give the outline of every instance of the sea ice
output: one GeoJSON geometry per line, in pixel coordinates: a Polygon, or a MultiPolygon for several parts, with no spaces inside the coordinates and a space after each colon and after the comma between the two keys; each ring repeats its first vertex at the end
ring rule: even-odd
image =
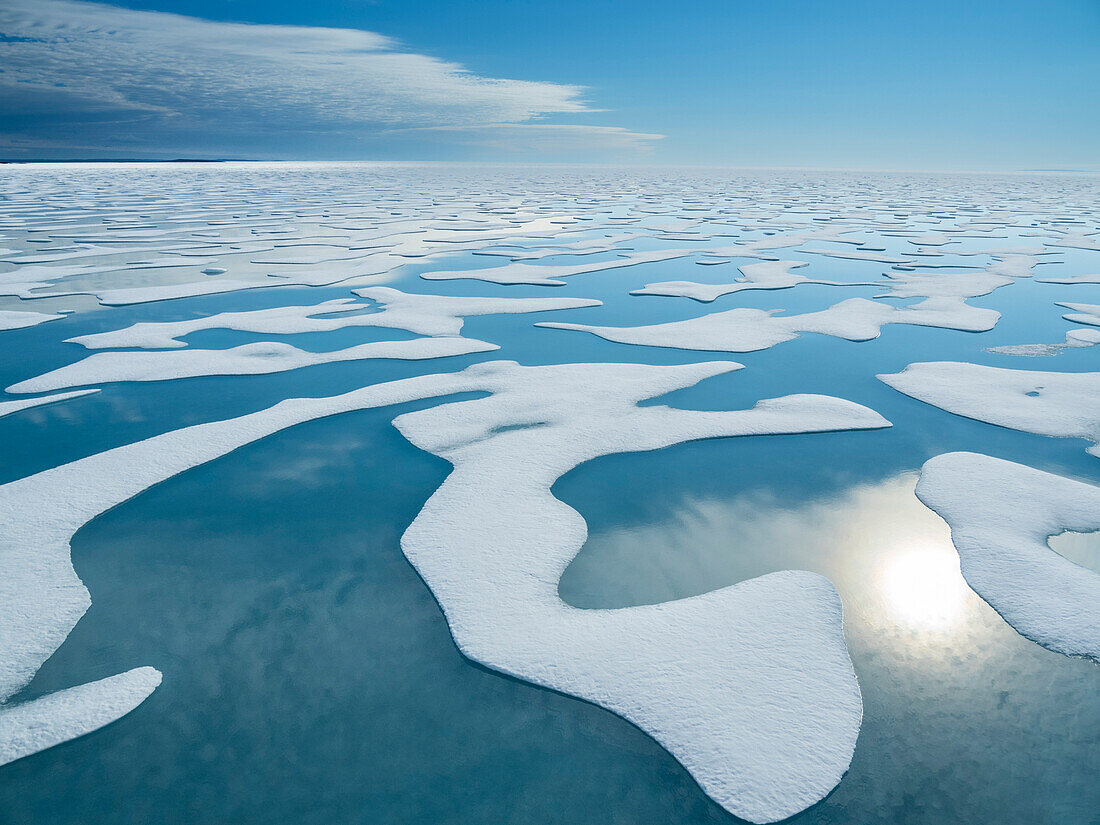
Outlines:
{"type": "Polygon", "coordinates": [[[1018,632],[1048,649],[1100,661],[1100,574],[1063,558],[1048,545],[1048,538],[1064,532],[1100,531],[1100,487],[984,455],[960,452],[937,456],[924,464],[916,495],[949,524],[963,574],[970,586],[1018,632]]]}
{"type": "Polygon", "coordinates": [[[0,703],[0,766],[91,732],[124,716],[140,704],[161,682],[161,673],[150,667],[142,667],[97,681],[58,691],[39,698],[10,705],[0,703]]]}
{"type": "Polygon", "coordinates": [[[0,418],[27,409],[45,405],[97,392],[96,388],[59,393],[51,395],[26,399],[19,399],[7,401],[0,401],[0,418]]]}
{"type": "MultiPolygon", "coordinates": [[[[702,412],[636,404],[740,367],[727,362],[658,367],[638,364],[575,364],[537,367],[495,361],[452,374],[422,376],[368,387],[330,398],[294,398],[257,413],[165,433],[0,486],[0,647],[0,696],[9,697],[26,685],[87,609],[89,598],[71,566],[68,542],[82,524],[159,482],[297,423],[343,412],[462,392],[490,392],[491,396],[402,415],[394,423],[415,445],[448,459],[455,467],[404,535],[401,546],[440,601],[458,646],[471,658],[491,668],[601,705],[636,723],[674,754],[717,802],[739,817],[770,823],[792,815],[826,796],[849,767],[863,711],[859,690],[843,638],[840,601],[831,583],[816,574],[786,570],[676,602],[613,610],[583,610],[566,606],[557,595],[557,579],[587,538],[583,518],[549,492],[556,478],[584,461],[615,452],[657,449],[693,439],[886,427],[890,423],[868,408],[836,398],[803,394],[761,401],[749,410],[702,412]]],[[[104,713],[65,696],[15,706],[13,758],[86,731],[128,710],[156,685],[154,672],[142,669],[123,675],[138,681],[104,713]],[[55,731],[36,743],[23,734],[34,725],[55,731]]]]}
{"type": "Polygon", "coordinates": [[[30,327],[49,321],[57,320],[66,316],[59,314],[50,314],[26,311],[0,310],[0,331],[30,327]]]}
{"type": "Polygon", "coordinates": [[[909,364],[901,373],[876,376],[882,381],[902,393],[952,413],[984,422],[1026,432],[1057,437],[1078,437],[1094,442],[1087,452],[1100,458],[1100,410],[1100,372],[1071,373],[1005,369],[964,362],[925,362],[909,364]]]}
{"type": "Polygon", "coordinates": [[[427,336],[456,336],[460,334],[464,317],[493,314],[516,314],[599,306],[601,301],[589,299],[557,298],[495,298],[440,296],[405,293],[386,287],[369,287],[352,291],[377,303],[383,311],[367,314],[349,315],[345,313],[360,312],[370,307],[347,299],[336,299],[309,306],[294,306],[226,313],[174,322],[145,322],[123,329],[75,337],[67,340],[90,349],[119,348],[181,348],[187,345],[178,339],[199,330],[222,329],[271,334],[289,334],[330,331],[350,327],[376,327],[400,329],[427,336]],[[315,317],[341,313],[336,317],[315,317]]]}
{"type": "Polygon", "coordinates": [[[744,290],[769,290],[789,288],[801,283],[812,282],[807,277],[789,271],[792,269],[807,266],[806,262],[796,261],[763,261],[755,264],[749,264],[739,267],[744,279],[730,283],[722,284],[708,284],[686,281],[674,281],[646,284],[644,288],[632,291],[631,295],[651,295],[689,298],[702,302],[711,302],[722,296],[744,290]]]}
{"type": "Polygon", "coordinates": [[[565,282],[561,278],[577,275],[684,257],[694,253],[690,250],[680,249],[627,253],[611,261],[566,265],[538,265],[522,263],[511,263],[497,267],[449,271],[436,271],[421,273],[421,277],[428,280],[472,279],[503,284],[524,284],[562,286],[565,282]]]}
{"type": "Polygon", "coordinates": [[[308,352],[280,342],[259,342],[221,350],[192,349],[132,352],[103,352],[94,354],[74,363],[12,385],[6,391],[15,393],[41,392],[69,387],[125,381],[159,381],[215,375],[256,375],[287,371],[320,364],[369,359],[400,359],[415,360],[447,357],[496,350],[498,345],[459,337],[439,337],[394,341],[371,342],[340,350],[325,352],[308,352]]]}
{"type": "Polygon", "coordinates": [[[914,305],[900,308],[861,298],[852,298],[819,312],[788,316],[773,314],[779,311],[739,308],[681,321],[639,327],[609,327],[559,322],[539,322],[539,327],[585,331],[611,341],[628,344],[708,351],[747,352],[765,349],[809,332],[859,341],[871,340],[879,336],[882,326],[888,324],[909,324],[978,332],[992,329],[1000,316],[995,310],[972,307],[957,299],[931,298],[914,305]]]}

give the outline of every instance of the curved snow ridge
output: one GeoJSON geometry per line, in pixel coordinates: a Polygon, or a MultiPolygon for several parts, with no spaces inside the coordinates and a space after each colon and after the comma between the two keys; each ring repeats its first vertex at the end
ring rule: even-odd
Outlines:
{"type": "MultiPolygon", "coordinates": [[[[0,701],[19,691],[63,641],[91,602],[70,561],[69,541],[82,524],[162,481],[292,425],[338,413],[463,392],[490,392],[491,396],[400,416],[396,424],[414,443],[450,460],[456,467],[403,537],[403,547],[439,600],[458,644],[467,655],[487,666],[604,706],[640,726],[678,757],[711,796],[733,813],[760,823],[783,819],[818,801],[837,784],[850,763],[863,712],[858,686],[844,642],[839,598],[829,581],[809,572],[785,571],[673,603],[595,612],[566,606],[557,595],[557,579],[586,539],[584,519],[549,493],[554,480],[580,462],[615,452],[657,449],[687,440],[727,436],[880,428],[890,424],[871,409],[842,399],[804,394],[762,401],[747,411],[703,412],[635,404],[741,367],[727,362],[658,367],[632,364],[577,364],[537,367],[492,361],[452,374],[422,376],[371,386],[335,397],[287,400],[260,412],[165,433],[0,486],[0,662],[0,701]]],[[[141,700],[133,684],[125,702],[104,693],[109,712],[94,701],[38,700],[18,707],[12,742],[34,725],[56,731],[38,742],[43,748],[116,717],[141,700]]],[[[31,751],[25,736],[9,752],[20,756],[31,751]]]]}
{"type": "Polygon", "coordinates": [[[737,352],[757,351],[797,338],[803,333],[816,333],[857,341],[872,340],[880,335],[882,326],[889,324],[905,324],[945,328],[971,332],[983,332],[993,328],[1001,316],[995,310],[973,307],[956,298],[929,298],[915,305],[900,308],[862,298],[852,298],[834,305],[823,311],[790,316],[774,315],[780,311],[739,308],[686,320],[653,325],[632,327],[611,327],[559,322],[542,322],[535,325],[540,327],[584,331],[613,342],[694,350],[737,352]]]}
{"type": "Polygon", "coordinates": [[[980,454],[962,452],[939,455],[924,464],[916,495],[949,524],[963,574],[970,586],[1020,634],[1053,651],[1100,660],[1100,574],[1070,561],[1050,548],[1048,538],[1066,531],[1085,532],[1100,530],[1100,487],[980,454]]]}
{"type": "Polygon", "coordinates": [[[0,418],[23,410],[46,405],[98,392],[98,388],[81,390],[59,393],[35,398],[0,401],[0,418]]]}
{"type": "Polygon", "coordinates": [[[583,517],[551,494],[553,482],[580,463],[616,452],[658,449],[691,440],[717,437],[887,427],[890,423],[868,408],[835,398],[801,395],[763,401],[746,411],[702,412],[636,404],[741,366],[726,362],[670,367],[621,364],[582,364],[502,370],[498,365],[476,365],[465,372],[483,374],[490,397],[445,405],[399,416],[394,425],[416,445],[453,463],[454,469],[401,539],[403,550],[439,600],[457,644],[466,656],[488,667],[598,704],[633,722],[671,752],[719,805],[755,823],[782,820],[819,801],[837,785],[850,763],[863,712],[858,686],[843,640],[840,600],[830,582],[812,573],[788,570],[676,602],[611,610],[582,610],[564,604],[557,594],[558,579],[587,539],[583,517]]]}
{"type": "Polygon", "coordinates": [[[390,287],[370,287],[351,291],[378,304],[382,311],[368,314],[348,315],[342,313],[359,312],[371,308],[350,298],[335,299],[309,306],[288,306],[238,312],[229,312],[175,322],[143,322],[121,329],[66,339],[90,349],[119,348],[168,349],[187,346],[179,338],[197,331],[209,329],[225,329],[264,334],[292,334],[329,331],[351,327],[375,327],[401,329],[425,336],[456,336],[460,334],[464,317],[493,314],[519,314],[598,306],[602,303],[593,299],[556,298],[491,298],[439,296],[404,293],[390,287]],[[336,317],[316,316],[343,314],[336,317]]]}
{"type": "Polygon", "coordinates": [[[253,441],[297,423],[346,411],[393,404],[464,390],[467,384],[452,375],[434,375],[375,385],[333,398],[286,400],[266,410],[233,419],[193,426],[113,449],[0,486],[0,611],[0,708],[8,721],[0,724],[0,752],[15,758],[28,754],[28,743],[56,744],[65,730],[79,736],[110,721],[103,707],[113,707],[123,715],[153,689],[149,674],[95,687],[86,685],[56,702],[50,696],[11,706],[3,704],[25,687],[63,641],[90,605],[90,596],[71,565],[70,538],[88,521],[170,477],[219,457],[253,441]],[[36,740],[35,728],[45,733],[36,740]]]}
{"type": "Polygon", "coordinates": [[[77,386],[130,381],[137,382],[170,380],[220,375],[254,375],[269,374],[329,363],[373,359],[420,360],[456,356],[497,350],[500,346],[482,341],[457,337],[439,337],[394,341],[371,342],[340,350],[325,352],[310,352],[279,342],[259,342],[222,350],[184,349],[143,352],[104,352],[94,354],[74,363],[15,384],[7,388],[7,392],[20,393],[39,392],[77,386]]]}
{"type": "Polygon", "coordinates": [[[1064,302],[1058,302],[1057,305],[1074,311],[1061,316],[1066,320],[1081,324],[1095,326],[1100,326],[1100,305],[1064,302]]]}
{"type": "Polygon", "coordinates": [[[1078,437],[1094,442],[1087,452],[1100,458],[1100,372],[1075,373],[1004,369],[965,362],[922,362],[908,365],[901,373],[878,375],[879,380],[907,395],[952,413],[980,421],[1030,433],[1058,437],[1078,437]]]}
{"type": "Polygon", "coordinates": [[[12,705],[0,704],[0,766],[94,731],[124,716],[144,701],[161,682],[161,673],[150,667],[141,667],[94,682],[58,691],[40,698],[12,705]]]}

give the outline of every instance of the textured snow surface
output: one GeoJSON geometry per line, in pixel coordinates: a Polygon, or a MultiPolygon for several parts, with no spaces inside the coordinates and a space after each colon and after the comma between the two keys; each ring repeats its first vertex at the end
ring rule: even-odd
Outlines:
{"type": "Polygon", "coordinates": [[[670,367],[618,364],[517,368],[478,364],[465,373],[483,375],[493,396],[402,415],[394,424],[416,445],[448,460],[456,467],[404,535],[402,548],[441,602],[456,641],[467,656],[489,667],[599,704],[634,722],[677,756],[711,797],[737,816],[763,823],[787,818],[822,798],[840,779],[850,762],[861,717],[859,692],[843,640],[839,599],[829,581],[809,572],[783,571],[682,601],[614,610],[587,611],[566,606],[557,595],[558,578],[586,540],[585,520],[549,492],[555,480],[579,463],[617,451],[656,449],[689,440],[721,436],[882,427],[889,423],[871,410],[833,398],[802,395],[762,401],[748,411],[701,412],[635,404],[737,367],[726,362],[670,367]]]}
{"type": "Polygon", "coordinates": [[[1080,437],[1095,443],[1087,450],[1100,458],[1100,416],[1100,372],[1074,373],[1003,369],[964,362],[925,362],[908,365],[901,373],[878,376],[880,380],[899,391],[952,413],[988,423],[1036,434],[1060,437],[1080,437]]]}
{"type": "Polygon", "coordinates": [[[337,362],[371,359],[396,359],[415,360],[445,357],[497,350],[497,345],[458,336],[367,343],[345,349],[328,352],[308,352],[280,342],[262,342],[221,350],[190,349],[147,352],[106,352],[93,354],[75,363],[13,385],[7,389],[13,393],[40,392],[76,386],[124,381],[158,381],[217,375],[260,375],[337,362]]]}
{"type": "Polygon", "coordinates": [[[187,345],[179,339],[198,330],[224,329],[267,334],[288,334],[331,331],[351,327],[378,327],[400,329],[427,336],[457,336],[462,329],[462,317],[489,314],[539,312],[601,305],[597,300],[562,298],[472,298],[410,294],[386,287],[367,287],[353,292],[377,303],[383,311],[367,314],[347,315],[352,312],[363,312],[371,307],[348,298],[326,301],[316,305],[279,307],[269,309],[221,313],[177,322],[139,323],[123,329],[66,339],[90,349],[119,348],[181,348],[187,345]],[[338,317],[316,317],[333,314],[338,317]]]}
{"type": "MultiPolygon", "coordinates": [[[[495,351],[496,345],[460,337],[467,316],[591,309],[546,319],[636,326],[542,323],[632,344],[725,352],[758,351],[809,333],[865,342],[894,322],[980,333],[999,323],[993,305],[1027,319],[1035,295],[1062,302],[1070,330],[1052,312],[1034,312],[1036,344],[993,347],[1001,355],[1062,355],[1059,363],[1078,364],[1100,340],[1094,256],[1100,245],[1095,181],[1079,176],[920,176],[612,170],[321,164],[8,165],[0,228],[0,297],[0,330],[69,317],[12,340],[69,336],[94,354],[48,340],[38,353],[9,352],[11,382],[16,393],[207,375],[256,375],[343,361],[350,363],[270,381],[222,380],[244,394],[340,374],[378,380],[360,359],[441,357],[495,351]],[[187,337],[211,329],[234,330],[260,342],[211,352],[187,337]],[[586,298],[473,297],[462,292],[531,296],[567,283],[607,302],[586,298]],[[681,321],[710,307],[625,297],[632,293],[724,302],[723,312],[681,321]],[[838,286],[864,287],[860,297],[830,306],[815,301],[838,286]],[[356,327],[405,330],[418,340],[358,343],[403,334],[361,333],[356,327]],[[264,337],[317,333],[293,346],[264,337]]],[[[369,387],[339,397],[289,400],[259,413],[170,433],[0,486],[0,762],[85,734],[131,710],[154,689],[160,676],[148,666],[38,698],[32,677],[84,613],[89,598],[70,564],[68,542],[80,525],[154,484],[284,427],[339,412],[459,393],[491,394],[400,417],[402,433],[456,467],[408,531],[403,548],[437,595],[462,651],[482,665],[597,703],[632,721],[667,747],[726,809],[757,822],[791,816],[828,793],[847,767],[860,723],[860,698],[841,632],[841,606],[830,583],[810,573],[782,571],[682,601],[612,610],[577,610],[557,598],[557,579],[586,539],[586,523],[549,492],[561,473],[596,456],[712,437],[888,426],[876,413],[843,400],[794,395],[735,412],[672,410],[648,400],[738,366],[728,362],[675,367],[576,364],[530,368],[502,362],[369,387]]],[[[940,485],[973,485],[944,501],[971,584],[1026,633],[1055,649],[1096,657],[1088,637],[1088,608],[1096,599],[1045,545],[1045,531],[1089,527],[1073,500],[1095,515],[1094,487],[1009,465],[929,461],[922,496],[940,485]],[[999,576],[1000,567],[1021,555],[1030,560],[999,576]]],[[[916,364],[884,380],[911,395],[975,419],[1049,435],[1099,439],[1096,376],[916,364]]],[[[785,351],[851,374],[889,353],[892,366],[986,345],[967,336],[920,331],[860,349],[811,340],[785,351]],[[891,348],[902,342],[914,352],[897,364],[891,348]]],[[[132,426],[111,388],[112,404],[78,404],[4,423],[49,443],[56,427],[132,426]]],[[[534,361],[575,360],[578,352],[610,352],[602,342],[526,330],[535,319],[516,318],[499,342],[534,361]]],[[[97,391],[86,390],[0,400],[0,417],[97,391]]],[[[779,350],[755,365],[780,380],[790,363],[779,350]]],[[[635,350],[630,358],[688,361],[692,355],[635,350]]],[[[204,420],[206,382],[194,382],[195,417],[204,420]]],[[[157,407],[155,386],[129,403],[157,407]]],[[[107,674],[74,673],[65,686],[107,674]]],[[[1039,449],[1051,442],[1018,436],[1039,449]]]]}
{"type": "Polygon", "coordinates": [[[161,682],[161,673],[150,667],[141,667],[121,674],[60,691],[32,700],[12,705],[0,704],[0,765],[13,761],[91,732],[118,719],[138,706],[161,682]]]}
{"type": "Polygon", "coordinates": [[[692,250],[660,250],[662,251],[628,253],[611,261],[566,265],[541,265],[521,263],[512,263],[492,268],[448,271],[433,271],[420,274],[423,279],[433,280],[473,279],[502,284],[524,284],[560,286],[566,284],[561,278],[648,263],[680,258],[692,254],[692,250]]]}
{"type": "Polygon", "coordinates": [[[1049,548],[1048,538],[1066,531],[1085,532],[1100,530],[1100,487],[980,454],[958,452],[937,456],[924,464],[917,488],[918,498],[950,524],[953,542],[959,552],[962,573],[971,587],[1019,633],[1053,651],[1100,660],[1100,574],[1070,561],[1049,548]]]}
{"type": "Polygon", "coordinates": [[[976,332],[992,329],[1001,315],[994,310],[972,307],[957,298],[930,298],[909,307],[899,308],[863,298],[852,298],[819,312],[788,316],[774,314],[779,311],[740,308],[687,320],[639,327],[611,327],[559,322],[540,322],[539,327],[584,331],[618,343],[710,351],[745,352],[760,350],[797,338],[802,333],[817,333],[858,341],[870,340],[878,337],[882,326],[893,323],[929,326],[976,332]]]}
{"type": "MultiPolygon", "coordinates": [[[[874,411],[841,399],[803,394],[762,401],[749,410],[710,413],[635,404],[740,367],[726,362],[663,367],[622,364],[582,364],[535,367],[493,361],[452,374],[424,376],[373,386],[331,398],[287,400],[258,413],[178,430],[92,456],[0,487],[0,520],[6,525],[0,557],[0,697],[18,692],[64,639],[90,602],[70,563],[69,540],[81,525],[156,483],[286,427],[334,413],[459,392],[484,391],[493,395],[402,416],[394,423],[413,443],[449,460],[456,467],[407,531],[402,547],[439,599],[460,649],[485,666],[600,704],[634,722],[669,749],[721,805],[741,816],[761,823],[786,818],[822,798],[840,780],[852,757],[862,712],[858,685],[843,640],[840,600],[830,582],[815,574],[787,570],[675,603],[593,612],[569,607],[557,597],[557,580],[586,538],[584,519],[549,493],[556,478],[583,461],[614,452],[655,449],[688,440],[727,436],[889,427],[874,411]]],[[[97,709],[58,699],[51,703],[20,705],[12,754],[27,753],[25,729],[38,724],[77,735],[104,722],[97,709]]],[[[111,700],[111,709],[124,711],[141,700],[137,689],[111,700]]]]}
{"type": "Polygon", "coordinates": [[[43,313],[27,311],[20,311],[0,310],[0,331],[30,327],[49,321],[63,318],[65,315],[43,313]]]}

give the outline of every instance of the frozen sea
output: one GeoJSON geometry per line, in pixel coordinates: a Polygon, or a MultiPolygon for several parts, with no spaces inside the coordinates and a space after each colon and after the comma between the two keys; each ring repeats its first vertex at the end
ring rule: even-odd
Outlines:
{"type": "MultiPolygon", "coordinates": [[[[92,383],[100,391],[0,417],[0,484],[163,433],[266,409],[284,399],[326,397],[397,379],[455,372],[478,362],[686,364],[731,360],[745,366],[660,398],[674,409],[735,410],[791,393],[835,396],[876,411],[891,428],[716,438],[587,460],[555,481],[551,492],[588,522],[588,539],[557,582],[565,605],[596,610],[668,603],[782,570],[810,570],[831,580],[844,606],[843,633],[862,695],[863,716],[850,767],[831,794],[788,820],[792,823],[1095,825],[1100,819],[1100,672],[1094,659],[1058,654],[1019,634],[963,580],[947,524],[913,495],[923,462],[953,450],[981,453],[1096,485],[1100,469],[1084,438],[1058,438],[963,417],[898,392],[877,378],[918,362],[953,360],[1009,369],[1083,373],[1100,371],[1100,347],[1068,344],[1067,333],[1100,326],[1067,320],[1065,303],[1100,305],[1100,252],[1100,178],[1088,175],[933,175],[767,171],[346,164],[85,164],[0,167],[0,309],[64,316],[0,332],[0,378],[6,388],[102,352],[144,354],[133,348],[90,350],[67,339],[131,327],[353,298],[369,314],[376,304],[350,290],[384,286],[406,293],[473,297],[595,299],[601,306],[466,317],[460,335],[500,349],[416,360],[366,357],[251,375],[170,376],[92,383]],[[959,305],[1001,313],[987,332],[913,322],[902,311],[869,341],[809,331],[746,352],[628,344],[538,322],[649,328],[740,308],[811,314],[856,297],[905,310],[933,293],[891,296],[887,276],[934,274],[959,305]],[[781,289],[743,289],[705,301],[630,292],[661,282],[738,283],[740,268],[769,260],[795,261],[806,281],[781,289]],[[420,275],[513,266],[511,258],[533,267],[573,267],[561,286],[420,275]],[[961,295],[958,284],[993,271],[1006,281],[983,294],[961,295]],[[679,250],[678,256],[598,269],[622,254],[679,250]],[[988,349],[1050,344],[1037,358],[988,349]],[[180,298],[134,290],[179,285],[180,298]]],[[[0,823],[121,823],[553,823],[563,825],[737,823],[656,740],[605,708],[483,667],[460,654],[434,595],[403,555],[399,539],[450,470],[448,461],[414,446],[390,424],[396,416],[442,403],[431,398],[306,421],[170,477],[88,522],[72,538],[72,562],[92,605],[11,704],[149,665],[164,679],[141,705],[104,728],[0,766],[0,823]]],[[[184,335],[179,353],[279,341],[311,354],[420,337],[406,328],[350,325],[322,331],[271,334],[214,326],[184,335]]],[[[1057,536],[1053,548],[1084,568],[1100,570],[1100,533],[1057,536]]]]}

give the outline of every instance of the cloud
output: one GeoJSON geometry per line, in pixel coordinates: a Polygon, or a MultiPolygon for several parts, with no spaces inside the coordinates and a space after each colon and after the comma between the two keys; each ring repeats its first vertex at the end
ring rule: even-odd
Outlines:
{"type": "Polygon", "coordinates": [[[456,64],[410,51],[389,37],[361,30],[229,23],[66,0],[6,0],[0,12],[0,134],[8,145],[72,141],[116,151],[225,147],[232,152],[248,147],[276,152],[311,144],[320,150],[359,145],[394,148],[409,140],[445,141],[449,132],[456,143],[536,151],[574,150],[578,147],[631,150],[646,146],[656,137],[620,128],[539,123],[542,118],[592,112],[581,86],[481,77],[456,64]]]}

